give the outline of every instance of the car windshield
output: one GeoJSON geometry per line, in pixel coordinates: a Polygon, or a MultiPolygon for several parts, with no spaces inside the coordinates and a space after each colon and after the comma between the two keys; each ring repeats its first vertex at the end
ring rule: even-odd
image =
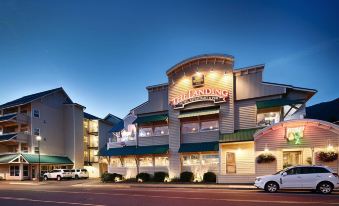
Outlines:
{"type": "Polygon", "coordinates": [[[62,170],[65,172],[71,172],[71,170],[62,170]]]}
{"type": "Polygon", "coordinates": [[[283,169],[273,174],[274,175],[276,175],[281,173],[287,170],[289,168],[284,168],[286,169],[283,169]]]}

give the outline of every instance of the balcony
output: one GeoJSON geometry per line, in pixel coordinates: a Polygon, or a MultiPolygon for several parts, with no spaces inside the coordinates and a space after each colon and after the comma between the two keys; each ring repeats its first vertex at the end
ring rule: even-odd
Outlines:
{"type": "Polygon", "coordinates": [[[15,143],[19,142],[24,143],[28,143],[29,137],[30,135],[28,133],[24,132],[20,132],[18,133],[9,133],[1,134],[0,137],[0,142],[15,143]]]}
{"type": "Polygon", "coordinates": [[[6,124],[11,123],[24,124],[28,124],[29,122],[29,116],[27,114],[23,113],[13,113],[11,114],[7,114],[0,116],[0,125],[1,123],[6,124]]]}
{"type": "Polygon", "coordinates": [[[127,146],[135,146],[136,144],[136,140],[129,140],[129,141],[113,142],[108,142],[107,145],[107,149],[113,148],[117,148],[127,146]]]}

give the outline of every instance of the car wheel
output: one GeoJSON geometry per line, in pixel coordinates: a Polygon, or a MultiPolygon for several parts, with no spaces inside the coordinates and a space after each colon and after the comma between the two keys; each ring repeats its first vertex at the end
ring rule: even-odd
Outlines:
{"type": "Polygon", "coordinates": [[[57,180],[60,181],[61,181],[61,176],[57,176],[57,180]]]}
{"type": "Polygon", "coordinates": [[[75,175],[75,178],[76,180],[80,178],[79,177],[78,175],[75,175]]]}
{"type": "Polygon", "coordinates": [[[271,182],[266,183],[265,187],[265,191],[268,192],[273,193],[278,191],[279,187],[279,185],[275,182],[271,181],[271,182]]]}
{"type": "Polygon", "coordinates": [[[318,191],[323,194],[329,194],[333,191],[333,187],[332,183],[328,182],[322,182],[320,183],[319,183],[317,187],[317,191],[318,191]]]}
{"type": "Polygon", "coordinates": [[[46,176],[45,175],[43,179],[46,181],[48,180],[48,177],[46,176]]]}

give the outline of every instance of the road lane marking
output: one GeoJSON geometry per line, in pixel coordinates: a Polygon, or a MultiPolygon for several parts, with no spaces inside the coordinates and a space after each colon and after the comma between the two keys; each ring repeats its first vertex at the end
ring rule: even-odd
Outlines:
{"type": "Polygon", "coordinates": [[[12,197],[1,197],[0,195],[0,199],[5,200],[23,201],[36,202],[46,203],[50,203],[68,205],[75,205],[92,206],[104,206],[106,205],[92,204],[86,203],[70,202],[59,201],[45,200],[32,199],[28,198],[12,197]]]}
{"type": "Polygon", "coordinates": [[[139,194],[119,193],[94,192],[73,191],[42,191],[40,192],[55,193],[60,193],[81,194],[88,194],[97,195],[116,196],[120,196],[139,197],[160,198],[174,199],[193,200],[209,200],[220,201],[239,202],[260,203],[264,203],[285,204],[309,204],[314,205],[312,204],[335,205],[339,205],[339,202],[329,202],[301,201],[286,201],[258,200],[237,199],[225,198],[218,198],[192,197],[174,196],[154,195],[139,194]]]}

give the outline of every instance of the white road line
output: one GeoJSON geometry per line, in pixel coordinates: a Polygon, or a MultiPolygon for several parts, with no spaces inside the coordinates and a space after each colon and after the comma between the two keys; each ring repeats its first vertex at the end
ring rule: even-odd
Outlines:
{"type": "Polygon", "coordinates": [[[173,196],[157,195],[149,195],[139,194],[119,193],[115,193],[95,192],[91,192],[71,191],[66,191],[68,192],[62,191],[44,191],[42,192],[55,193],[61,193],[82,194],[102,195],[113,196],[121,196],[138,197],[159,198],[175,199],[192,200],[210,200],[219,201],[238,202],[259,203],[264,203],[285,204],[311,204],[335,205],[339,205],[339,202],[325,202],[305,201],[283,201],[263,200],[252,200],[242,199],[222,198],[214,198],[194,197],[173,196]]]}
{"type": "Polygon", "coordinates": [[[59,201],[45,200],[40,200],[27,198],[13,197],[1,197],[0,195],[0,199],[5,200],[23,201],[35,202],[48,203],[60,204],[67,205],[74,205],[91,206],[104,206],[106,205],[90,204],[86,203],[70,202],[59,201]]]}

